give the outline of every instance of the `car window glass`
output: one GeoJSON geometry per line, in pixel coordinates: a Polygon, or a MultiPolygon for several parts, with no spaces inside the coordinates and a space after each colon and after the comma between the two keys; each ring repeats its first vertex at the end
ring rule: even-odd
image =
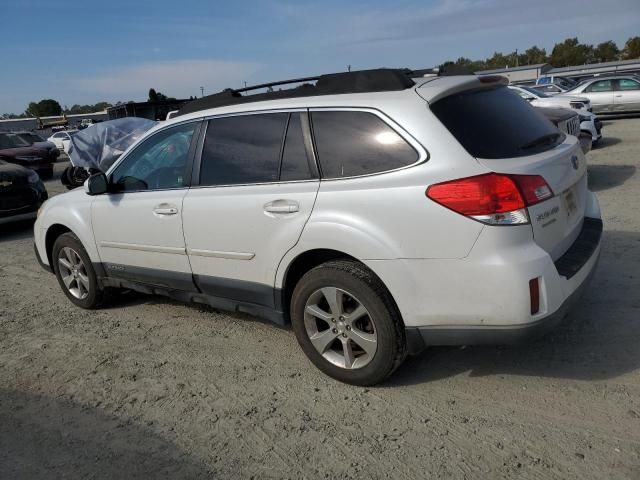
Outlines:
{"type": "Polygon", "coordinates": [[[278,181],[282,143],[289,113],[275,113],[273,114],[261,114],[227,117],[209,120],[201,162],[200,185],[207,186],[261,183],[278,181]]]}
{"type": "Polygon", "coordinates": [[[157,133],[145,141],[130,154],[123,161],[115,170],[110,180],[116,191],[134,191],[179,188],[184,186],[185,169],[188,159],[188,154],[193,134],[197,124],[191,123],[170,128],[157,133]]]}
{"type": "Polygon", "coordinates": [[[281,181],[285,181],[306,180],[314,177],[312,166],[313,159],[309,157],[304,141],[302,123],[302,117],[307,113],[292,113],[288,125],[283,155],[280,178],[281,181]]]}
{"type": "Polygon", "coordinates": [[[418,154],[414,148],[379,117],[371,113],[354,111],[314,111],[312,115],[313,128],[319,160],[324,178],[339,178],[377,173],[392,170],[414,164],[418,159],[418,154]]]}
{"type": "Polygon", "coordinates": [[[610,80],[602,80],[593,83],[585,90],[588,92],[608,92],[613,90],[612,81],[610,80]]]}
{"type": "Polygon", "coordinates": [[[498,87],[473,91],[467,91],[450,95],[438,100],[431,105],[431,110],[467,151],[474,157],[492,159],[510,158],[530,155],[552,149],[564,140],[564,136],[542,114],[505,87],[498,87]]]}
{"type": "Polygon", "coordinates": [[[629,79],[619,79],[618,82],[618,89],[621,90],[639,90],[640,88],[640,83],[636,82],[635,80],[629,79]]]}

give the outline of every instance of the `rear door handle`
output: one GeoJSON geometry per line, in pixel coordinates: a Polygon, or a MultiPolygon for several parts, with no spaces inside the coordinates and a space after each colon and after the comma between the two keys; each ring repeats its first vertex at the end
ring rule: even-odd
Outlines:
{"type": "Polygon", "coordinates": [[[174,206],[167,204],[161,204],[153,208],[153,210],[154,214],[166,216],[170,215],[174,215],[178,213],[178,208],[174,206]]]}
{"type": "Polygon", "coordinates": [[[268,203],[264,205],[264,211],[271,213],[283,214],[294,213],[299,211],[299,205],[297,201],[283,199],[279,199],[268,203]]]}

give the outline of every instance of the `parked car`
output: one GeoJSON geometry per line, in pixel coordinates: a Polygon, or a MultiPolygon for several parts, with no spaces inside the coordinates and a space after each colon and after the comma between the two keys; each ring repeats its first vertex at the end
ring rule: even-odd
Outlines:
{"type": "Polygon", "coordinates": [[[35,218],[37,210],[48,197],[46,189],[37,173],[18,165],[13,164],[0,160],[0,224],[4,224],[10,222],[35,218]]]}
{"type": "Polygon", "coordinates": [[[66,297],[82,309],[102,306],[107,288],[126,288],[258,315],[282,325],[290,323],[303,351],[320,370],[341,381],[361,385],[377,384],[391,374],[407,355],[430,346],[512,342],[546,330],[561,320],[586,286],[599,258],[602,223],[597,198],[587,187],[587,164],[575,137],[561,133],[507,87],[504,77],[448,76],[429,78],[416,84],[398,70],[381,70],[320,76],[315,86],[253,95],[226,92],[185,104],[176,118],[160,123],[124,152],[106,172],[92,175],[82,188],[55,196],[44,205],[34,228],[37,254],[43,266],[53,271],[66,297]]]}
{"type": "Polygon", "coordinates": [[[544,75],[537,78],[535,82],[536,88],[540,87],[544,87],[552,85],[558,87],[563,92],[571,89],[577,86],[578,82],[571,78],[559,76],[549,75],[544,75]]]}
{"type": "Polygon", "coordinates": [[[537,91],[545,94],[551,96],[565,93],[568,91],[557,85],[553,84],[547,84],[543,85],[535,85],[530,87],[537,91]]]}
{"type": "Polygon", "coordinates": [[[578,95],[590,99],[594,113],[610,113],[631,112],[640,111],[640,77],[633,75],[619,76],[595,77],[581,83],[576,87],[568,92],[572,95],[578,95]]]}
{"type": "Polygon", "coordinates": [[[510,88],[524,99],[530,102],[533,106],[557,108],[570,108],[578,110],[582,110],[591,111],[592,109],[589,99],[584,97],[563,94],[551,96],[541,92],[531,87],[516,85],[509,85],[510,88]]]}
{"type": "Polygon", "coordinates": [[[44,141],[38,135],[28,132],[16,132],[10,133],[4,132],[0,132],[0,159],[8,162],[17,164],[36,171],[44,180],[53,176],[53,165],[60,153],[53,143],[44,141]]]}
{"type": "Polygon", "coordinates": [[[70,143],[71,136],[79,130],[67,130],[65,131],[55,133],[46,140],[53,143],[54,143],[58,149],[68,154],[68,147],[70,143]]]}
{"type": "Polygon", "coordinates": [[[566,134],[575,136],[579,139],[582,150],[584,154],[588,153],[592,147],[592,135],[590,132],[582,130],[579,116],[575,110],[560,108],[551,108],[533,107],[548,119],[562,132],[566,134]]]}

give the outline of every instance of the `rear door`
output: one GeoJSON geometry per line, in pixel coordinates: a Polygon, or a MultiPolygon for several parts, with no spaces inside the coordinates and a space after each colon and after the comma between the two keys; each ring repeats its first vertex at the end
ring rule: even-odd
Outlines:
{"type": "Polygon", "coordinates": [[[591,102],[594,113],[603,112],[609,112],[614,110],[614,81],[610,79],[606,80],[602,80],[596,81],[587,86],[584,91],[591,102]]]}
{"type": "Polygon", "coordinates": [[[201,160],[194,173],[196,185],[185,196],[183,222],[188,257],[198,286],[205,294],[275,308],[274,282],[277,266],[287,251],[296,244],[313,208],[319,186],[319,177],[312,148],[306,109],[296,111],[247,114],[214,118],[209,120],[202,148],[201,160]]]}
{"type": "Polygon", "coordinates": [[[616,111],[640,111],[640,82],[630,78],[621,78],[616,80],[614,85],[615,89],[614,96],[614,107],[616,111]]]}

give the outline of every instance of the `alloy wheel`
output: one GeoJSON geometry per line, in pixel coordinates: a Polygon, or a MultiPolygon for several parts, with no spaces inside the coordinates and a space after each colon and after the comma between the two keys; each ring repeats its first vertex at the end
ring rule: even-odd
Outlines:
{"type": "Polygon", "coordinates": [[[304,313],[304,322],[307,335],[315,349],[328,361],[337,366],[347,369],[357,369],[366,366],[373,358],[377,349],[377,333],[373,319],[368,311],[357,298],[345,290],[334,287],[324,287],[311,294],[306,303],[304,313]]]}
{"type": "Polygon", "coordinates": [[[76,298],[82,300],[86,298],[89,294],[90,288],[89,278],[84,264],[80,256],[76,251],[69,247],[63,247],[58,254],[58,265],[61,278],[68,291],[76,298]]]}

